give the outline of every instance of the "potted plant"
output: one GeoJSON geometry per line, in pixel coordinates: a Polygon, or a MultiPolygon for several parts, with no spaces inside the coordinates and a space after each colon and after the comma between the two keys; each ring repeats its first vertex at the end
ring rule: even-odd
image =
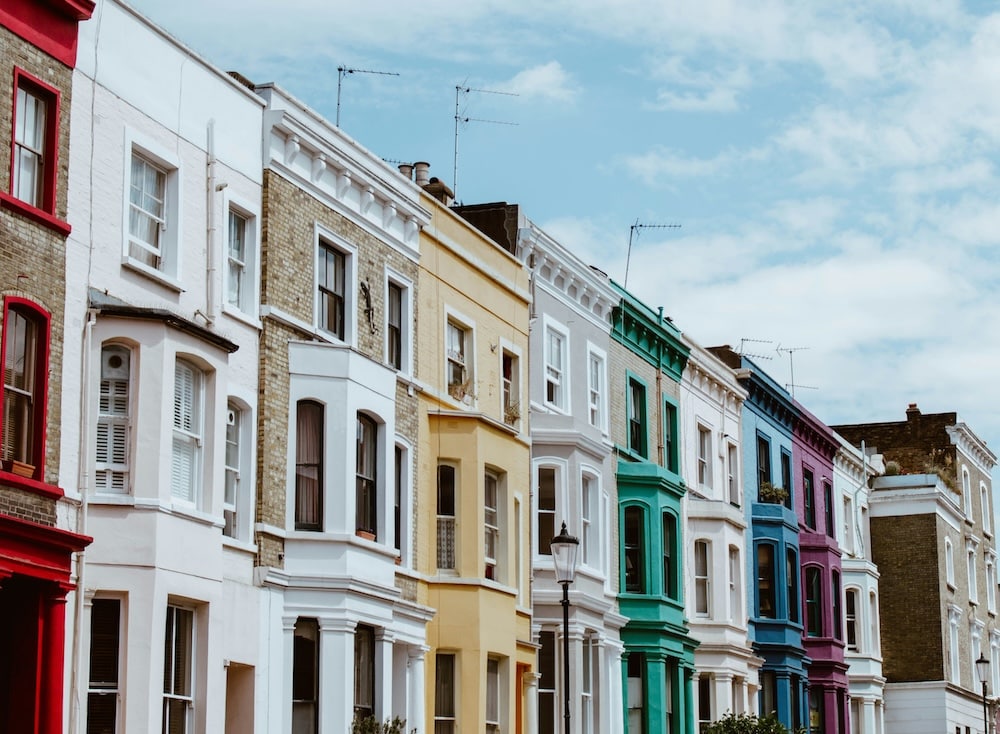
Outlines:
{"type": "Polygon", "coordinates": [[[514,425],[520,417],[519,403],[510,403],[506,405],[505,404],[503,414],[504,422],[509,425],[514,425]]]}
{"type": "Polygon", "coordinates": [[[766,503],[781,504],[785,502],[789,496],[787,490],[780,486],[776,486],[770,482],[765,481],[761,483],[759,490],[759,500],[766,503]]]}
{"type": "MultiPolygon", "coordinates": [[[[397,716],[390,719],[388,718],[383,722],[379,722],[374,715],[365,717],[355,717],[351,726],[350,734],[405,734],[406,730],[406,720],[397,716]]],[[[411,734],[415,733],[416,729],[411,729],[411,734]]]]}
{"type": "Polygon", "coordinates": [[[448,392],[451,397],[468,405],[475,399],[475,395],[472,390],[472,384],[470,379],[467,379],[462,382],[449,384],[448,388],[448,392]]]}

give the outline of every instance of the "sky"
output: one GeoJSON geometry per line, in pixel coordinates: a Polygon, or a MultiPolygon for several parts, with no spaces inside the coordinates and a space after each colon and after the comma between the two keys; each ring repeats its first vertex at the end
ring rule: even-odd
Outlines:
{"type": "Polygon", "coordinates": [[[904,420],[907,404],[916,402],[924,413],[954,411],[996,452],[1000,444],[995,375],[1000,359],[1000,15],[989,2],[885,0],[493,0],[415,2],[312,0],[272,0],[133,0],[132,5],[221,69],[239,71],[255,82],[274,82],[334,122],[340,81],[340,127],[370,151],[393,163],[425,160],[464,204],[503,201],[520,204],[526,216],[566,246],[622,284],[653,308],[661,306],[684,333],[702,345],[729,344],[747,353],[827,424],[904,420]],[[338,67],[387,73],[339,73],[338,67]]]}

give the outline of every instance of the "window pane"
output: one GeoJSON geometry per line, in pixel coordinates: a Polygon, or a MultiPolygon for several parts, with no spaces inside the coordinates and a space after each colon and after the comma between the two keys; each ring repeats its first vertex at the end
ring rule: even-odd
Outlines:
{"type": "Polygon", "coordinates": [[[296,439],[296,485],[295,524],[297,529],[321,529],[322,523],[323,462],[322,458],[324,415],[323,405],[310,401],[300,401],[297,406],[296,439]]]}
{"type": "Polygon", "coordinates": [[[542,555],[551,555],[551,541],[555,536],[556,472],[554,468],[541,466],[538,470],[538,552],[542,555]]]}

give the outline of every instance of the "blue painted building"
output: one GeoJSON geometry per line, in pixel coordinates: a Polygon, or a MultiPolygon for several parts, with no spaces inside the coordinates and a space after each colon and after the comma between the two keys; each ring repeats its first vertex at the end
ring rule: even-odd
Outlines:
{"type": "Polygon", "coordinates": [[[748,592],[749,635],[755,652],[764,661],[759,673],[760,683],[758,709],[762,715],[773,711],[788,728],[805,725],[809,660],[804,649],[800,576],[799,524],[795,509],[793,463],[793,423],[797,413],[791,396],[750,360],[727,347],[718,347],[711,350],[737,372],[741,385],[749,392],[743,408],[743,462],[745,501],[751,533],[747,567],[748,592]]]}

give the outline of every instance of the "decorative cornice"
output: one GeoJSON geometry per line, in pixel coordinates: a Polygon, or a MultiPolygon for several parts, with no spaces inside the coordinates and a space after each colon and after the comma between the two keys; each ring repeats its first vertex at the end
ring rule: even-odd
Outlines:
{"type": "Polygon", "coordinates": [[[662,315],[662,309],[656,313],[629,293],[612,281],[612,285],[619,293],[622,300],[613,310],[612,337],[648,362],[668,375],[676,382],[680,382],[691,350],[681,340],[681,331],[662,315]]]}
{"type": "Polygon", "coordinates": [[[421,190],[383,161],[305,105],[274,85],[262,85],[256,89],[268,104],[264,119],[265,164],[378,238],[391,244],[415,262],[419,257],[419,230],[431,223],[431,213],[420,202],[421,190]]]}
{"type": "Polygon", "coordinates": [[[577,310],[605,330],[610,330],[612,310],[619,300],[606,275],[585,264],[570,251],[530,221],[525,220],[526,224],[518,228],[517,243],[517,257],[533,271],[536,282],[557,297],[574,305],[577,310]]]}
{"type": "Polygon", "coordinates": [[[829,460],[833,459],[839,446],[836,435],[831,429],[814,416],[799,403],[793,399],[795,410],[793,425],[794,435],[802,440],[813,449],[829,460]]]}
{"type": "Polygon", "coordinates": [[[997,456],[968,426],[965,422],[957,422],[956,424],[945,428],[953,445],[957,446],[960,451],[970,458],[981,472],[989,476],[997,461],[997,456]]]}

